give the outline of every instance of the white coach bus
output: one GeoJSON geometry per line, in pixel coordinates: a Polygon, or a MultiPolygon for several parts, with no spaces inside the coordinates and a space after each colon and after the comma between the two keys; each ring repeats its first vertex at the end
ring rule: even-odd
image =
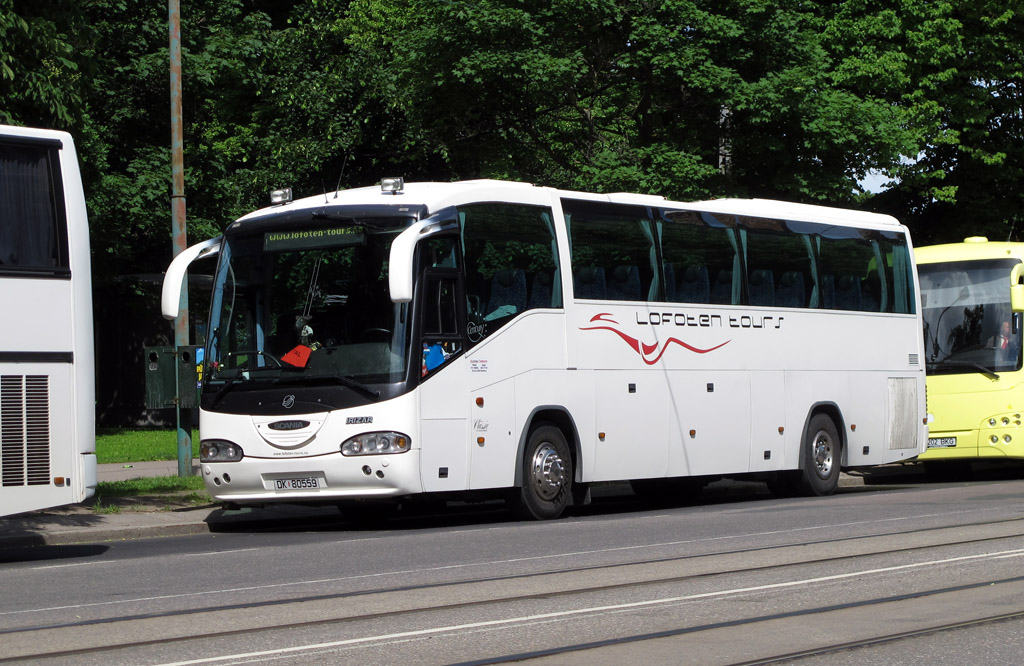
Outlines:
{"type": "Polygon", "coordinates": [[[165,318],[177,314],[181,280],[190,261],[218,254],[202,385],[200,427],[202,474],[213,497],[228,504],[291,502],[329,503],[367,511],[421,495],[437,497],[505,494],[524,517],[554,518],[571,502],[587,502],[590,483],[629,479],[639,493],[672,497],[722,475],[764,479],[778,493],[831,494],[842,469],[910,459],[925,450],[924,368],[916,273],[907,229],[888,216],[763,200],[675,203],[655,196],[586,194],[511,182],[409,183],[387,178],[378,186],[279,203],[230,223],[223,236],[192,247],[172,262],[164,283],[162,308],[165,318]]]}
{"type": "Polygon", "coordinates": [[[76,151],[71,136],[59,131],[0,126],[0,313],[0,451],[0,516],[83,501],[94,493],[96,485],[94,367],[91,277],[87,215],[76,151]]]}

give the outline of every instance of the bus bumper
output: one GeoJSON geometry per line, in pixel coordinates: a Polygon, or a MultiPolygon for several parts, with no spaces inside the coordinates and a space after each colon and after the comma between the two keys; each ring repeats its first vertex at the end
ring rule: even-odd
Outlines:
{"type": "Polygon", "coordinates": [[[329,503],[355,499],[392,498],[423,492],[419,474],[419,450],[412,450],[401,454],[344,457],[340,454],[292,459],[267,459],[245,458],[237,462],[202,463],[201,471],[207,490],[217,501],[242,504],[285,503],[329,503]]]}

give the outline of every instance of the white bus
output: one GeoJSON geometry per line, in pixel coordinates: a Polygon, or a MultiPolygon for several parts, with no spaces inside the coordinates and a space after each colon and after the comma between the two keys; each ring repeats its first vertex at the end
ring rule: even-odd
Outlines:
{"type": "Polygon", "coordinates": [[[201,395],[201,470],[211,495],[226,503],[319,502],[366,510],[426,494],[433,497],[506,495],[525,518],[556,518],[570,502],[587,502],[592,483],[628,479],[640,493],[673,496],[724,475],[763,479],[778,493],[830,494],[842,469],[910,459],[925,450],[924,366],[915,268],[908,231],[889,216],[762,200],[675,203],[655,196],[586,194],[511,182],[409,183],[386,178],[379,187],[352,189],[275,205],[234,220],[222,235],[179,254],[164,278],[163,316],[176,315],[181,280],[190,261],[218,253],[201,395]]]}
{"type": "Polygon", "coordinates": [[[94,493],[96,485],[94,367],[91,277],[87,215],[76,150],[70,134],[57,131],[0,126],[0,313],[0,459],[0,515],[9,515],[82,501],[94,493]]]}

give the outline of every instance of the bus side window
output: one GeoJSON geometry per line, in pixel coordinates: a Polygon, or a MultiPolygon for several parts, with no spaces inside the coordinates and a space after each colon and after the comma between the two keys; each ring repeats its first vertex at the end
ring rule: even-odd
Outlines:
{"type": "Polygon", "coordinates": [[[687,211],[666,211],[661,213],[661,248],[663,259],[664,297],[667,302],[733,304],[733,274],[736,263],[736,247],[734,230],[728,226],[732,219],[687,211]]]}
{"type": "Polygon", "coordinates": [[[0,268],[17,272],[36,272],[42,277],[66,276],[70,274],[67,224],[63,200],[64,194],[56,146],[21,143],[0,143],[0,221],[0,268]]]}
{"type": "Polygon", "coordinates": [[[643,206],[569,199],[562,199],[562,207],[569,233],[572,255],[574,298],[637,302],[661,298],[663,278],[657,260],[655,234],[650,209],[643,206]]]}
{"type": "Polygon", "coordinates": [[[436,268],[426,268],[423,280],[422,317],[423,375],[443,364],[452,355],[462,350],[462,338],[459,322],[464,319],[460,312],[459,304],[458,273],[454,269],[436,268]]]}
{"type": "Polygon", "coordinates": [[[553,224],[549,208],[519,204],[481,203],[459,207],[465,270],[465,284],[468,324],[475,333],[469,337],[470,345],[491,334],[528,309],[561,307],[561,282],[553,224]]]}

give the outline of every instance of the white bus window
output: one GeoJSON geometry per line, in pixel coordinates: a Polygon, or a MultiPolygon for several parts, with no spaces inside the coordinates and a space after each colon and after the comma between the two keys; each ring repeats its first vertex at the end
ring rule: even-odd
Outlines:
{"type": "Polygon", "coordinates": [[[681,211],[671,211],[664,214],[665,221],[661,224],[661,242],[664,266],[665,301],[674,302],[730,304],[739,303],[739,291],[734,289],[733,275],[739,275],[738,247],[731,216],[718,217],[710,214],[681,211]]]}
{"type": "Polygon", "coordinates": [[[780,220],[744,217],[739,220],[740,235],[747,271],[747,302],[752,305],[804,308],[809,305],[813,281],[811,246],[802,234],[794,232],[785,221],[780,220]]]}
{"type": "Polygon", "coordinates": [[[650,212],[646,207],[567,199],[562,199],[562,205],[571,240],[574,291],[576,298],[621,301],[644,301],[657,298],[659,280],[655,279],[658,264],[650,212]]]}
{"type": "Polygon", "coordinates": [[[67,231],[64,219],[63,195],[59,170],[55,168],[56,150],[47,146],[29,145],[0,141],[0,270],[17,269],[65,269],[69,267],[67,231]]]}
{"type": "Polygon", "coordinates": [[[470,321],[483,336],[488,335],[516,315],[528,309],[562,307],[559,285],[557,247],[549,208],[504,204],[477,204],[459,207],[466,278],[466,290],[470,321]]]}

